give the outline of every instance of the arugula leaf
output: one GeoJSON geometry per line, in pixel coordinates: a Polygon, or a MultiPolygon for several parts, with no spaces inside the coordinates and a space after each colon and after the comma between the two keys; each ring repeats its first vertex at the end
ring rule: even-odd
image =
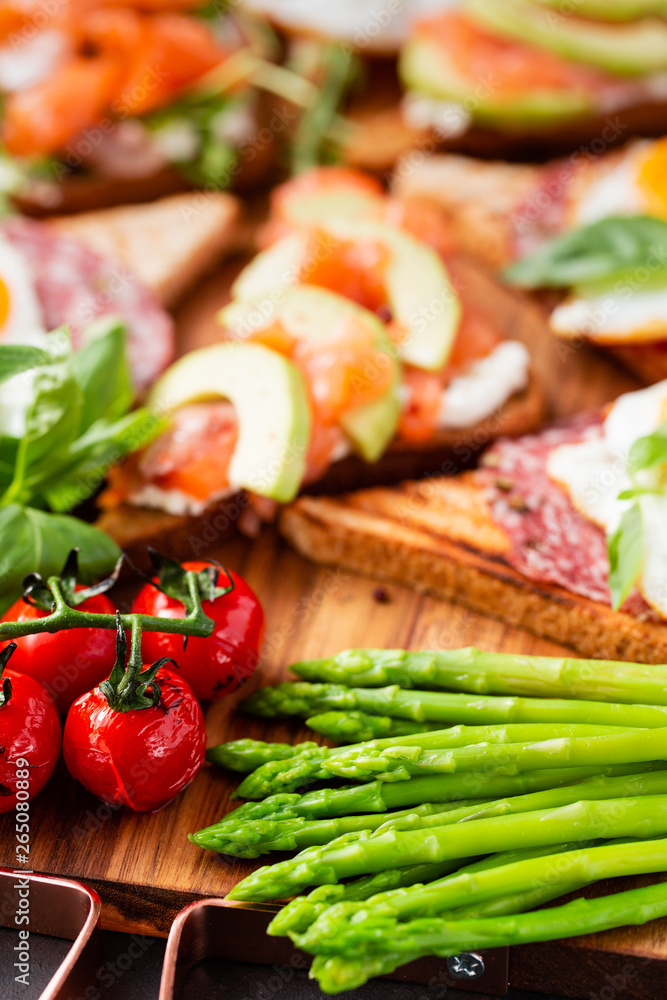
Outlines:
{"type": "Polygon", "coordinates": [[[86,343],[72,355],[74,377],[83,394],[83,408],[81,414],[81,427],[86,430],[100,418],[117,419],[126,413],[132,404],[134,393],[130,368],[126,353],[126,326],[120,319],[104,317],[91,324],[86,330],[86,343]]]}
{"type": "Polygon", "coordinates": [[[331,42],[323,44],[319,62],[323,70],[323,77],[315,100],[302,116],[291,144],[290,155],[291,171],[295,174],[323,163],[333,163],[339,158],[335,138],[336,126],[340,124],[339,110],[359,69],[359,61],[346,46],[331,42]]]}
{"type": "Polygon", "coordinates": [[[561,287],[575,286],[618,278],[639,267],[645,267],[649,261],[656,260],[656,270],[667,270],[667,221],[646,216],[609,217],[557,236],[533,253],[505,269],[504,278],[510,283],[524,288],[561,287]]]}
{"type": "Polygon", "coordinates": [[[44,350],[31,346],[8,344],[1,344],[0,349],[0,383],[14,376],[49,363],[50,355],[44,350]]]}
{"type": "Polygon", "coordinates": [[[227,114],[233,114],[243,109],[244,100],[219,91],[201,93],[195,92],[185,95],[165,108],[155,112],[143,119],[155,142],[175,169],[192,182],[199,185],[213,185],[218,188],[227,187],[233,176],[238,154],[234,146],[224,135],[224,119],[227,114]],[[180,134],[184,137],[174,143],[173,137],[180,134]],[[177,150],[183,140],[183,153],[177,150]],[[193,142],[195,147],[191,150],[187,147],[193,142]]]}
{"type": "Polygon", "coordinates": [[[80,548],[79,561],[82,580],[90,582],[111,571],[120,555],[120,550],[113,540],[98,529],[74,517],[60,514],[53,514],[11,503],[0,510],[0,536],[2,543],[0,550],[0,614],[4,612],[20,594],[23,578],[37,569],[45,577],[60,572],[72,548],[80,548]]]}
{"type": "Polygon", "coordinates": [[[639,504],[635,502],[625,510],[617,529],[608,538],[608,551],[610,567],[609,580],[613,609],[618,610],[627,598],[641,571],[643,560],[643,521],[639,504]]]}
{"type": "Polygon", "coordinates": [[[648,435],[638,438],[631,446],[628,457],[628,469],[631,475],[639,471],[654,468],[667,462],[667,419],[654,431],[648,435]]]}

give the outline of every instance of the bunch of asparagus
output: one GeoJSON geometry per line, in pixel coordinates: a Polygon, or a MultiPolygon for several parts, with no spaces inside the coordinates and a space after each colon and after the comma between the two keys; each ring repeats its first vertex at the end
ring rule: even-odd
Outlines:
{"type": "Polygon", "coordinates": [[[250,859],[274,850],[299,852],[292,859],[260,868],[235,887],[229,898],[256,901],[286,899],[314,885],[308,895],[294,897],[274,918],[268,933],[287,936],[314,956],[312,972],[326,993],[344,991],[424,955],[449,956],[463,950],[545,940],[667,916],[667,884],[661,883],[589,900],[581,898],[534,913],[535,908],[605,877],[667,871],[667,667],[486,653],[467,649],[438,652],[351,650],[332,658],[296,664],[293,669],[303,680],[260,690],[244,703],[245,710],[265,717],[304,716],[313,730],[346,745],[335,749],[308,742],[294,746],[241,740],[210,749],[208,759],[245,775],[236,794],[250,801],[189,839],[205,848],[250,859]]]}

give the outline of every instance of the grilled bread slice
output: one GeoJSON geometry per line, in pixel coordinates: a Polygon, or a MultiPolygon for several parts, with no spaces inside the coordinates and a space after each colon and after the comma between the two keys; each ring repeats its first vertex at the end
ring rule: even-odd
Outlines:
{"type": "Polygon", "coordinates": [[[71,236],[103,256],[116,261],[149,288],[163,305],[172,305],[184,291],[228,253],[236,250],[240,237],[240,201],[226,192],[188,192],[172,195],[147,204],[128,205],[67,216],[53,217],[48,223],[65,235],[71,236]]]}
{"type": "Polygon", "coordinates": [[[472,471],[457,477],[445,477],[405,483],[393,489],[373,489],[333,498],[302,496],[281,514],[280,529],[296,550],[309,559],[402,585],[451,601],[573,648],[582,656],[659,663],[667,662],[667,623],[640,620],[557,586],[528,579],[514,569],[507,558],[511,542],[505,531],[494,522],[486,496],[472,471]]]}

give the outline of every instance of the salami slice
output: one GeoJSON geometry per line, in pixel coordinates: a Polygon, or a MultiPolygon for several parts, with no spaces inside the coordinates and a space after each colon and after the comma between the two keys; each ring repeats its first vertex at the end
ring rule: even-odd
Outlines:
{"type": "MultiPolygon", "coordinates": [[[[516,439],[502,439],[492,446],[486,454],[483,467],[477,473],[487,490],[494,519],[512,540],[512,549],[508,561],[523,575],[531,579],[558,585],[576,594],[607,605],[611,603],[608,581],[609,565],[605,532],[575,509],[568,495],[547,473],[547,461],[550,451],[557,446],[575,443],[602,433],[602,416],[588,415],[539,433],[516,439]]],[[[633,591],[621,610],[643,619],[656,617],[637,590],[633,591]]]]}
{"type": "Polygon", "coordinates": [[[126,321],[128,333],[128,354],[135,384],[140,391],[148,387],[171,361],[174,354],[174,333],[172,319],[157,302],[150,291],[141,285],[133,275],[119,263],[106,259],[70,237],[54,232],[42,223],[24,218],[11,218],[2,223],[2,234],[24,257],[34,278],[35,291],[41,307],[46,328],[52,329],[64,324],[69,326],[74,346],[81,343],[87,323],[99,317],[115,315],[126,321]]]}

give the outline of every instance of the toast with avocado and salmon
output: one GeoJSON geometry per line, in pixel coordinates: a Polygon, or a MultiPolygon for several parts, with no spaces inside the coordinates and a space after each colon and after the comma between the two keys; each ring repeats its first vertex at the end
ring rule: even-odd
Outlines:
{"type": "Polygon", "coordinates": [[[665,181],[667,140],[637,140],[620,150],[594,158],[579,151],[568,158],[539,167],[472,161],[458,156],[435,156],[407,172],[398,168],[394,188],[398,197],[426,197],[443,208],[459,246],[495,270],[500,268],[504,280],[518,287],[535,291],[555,289],[543,303],[550,311],[550,326],[557,336],[574,345],[586,340],[608,350],[643,380],[651,383],[667,376],[667,205],[665,181]]]}
{"type": "Polygon", "coordinates": [[[241,525],[249,531],[304,489],[346,488],[442,470],[456,450],[458,462],[471,463],[479,449],[501,433],[517,434],[537,425],[544,411],[543,393],[532,371],[529,352],[517,333],[529,341],[531,321],[513,298],[493,287],[499,298],[486,305],[488,282],[451,252],[447,233],[431,210],[388,198],[374,179],[339,168],[321,168],[293,179],[273,193],[271,217],[262,234],[263,250],[240,272],[231,289],[232,300],[219,312],[220,342],[184,355],[154,386],[148,403],[171,420],[167,429],[145,452],[111,472],[101,524],[123,544],[136,523],[129,510],[153,508],[174,517],[173,530],[230,507],[241,492],[248,498],[242,512],[241,525]]]}
{"type": "Polygon", "coordinates": [[[664,483],[667,443],[664,420],[667,404],[667,382],[623,395],[607,409],[520,439],[499,441],[487,450],[478,469],[460,475],[405,483],[396,488],[364,490],[337,498],[301,497],[281,514],[280,529],[296,550],[307,558],[403,585],[450,600],[575,649],[580,655],[661,663],[667,658],[667,494],[664,483]]]}
{"type": "Polygon", "coordinates": [[[623,141],[636,134],[660,134],[667,129],[667,107],[661,82],[667,63],[667,22],[664,4],[600,4],[584,0],[565,12],[556,0],[464,0],[458,7],[435,12],[416,21],[399,57],[399,72],[404,88],[403,116],[412,126],[432,126],[436,139],[485,156],[507,153],[535,155],[536,149],[571,149],[603,135],[605,143],[623,141]]]}
{"type": "Polygon", "coordinates": [[[363,66],[342,104],[346,127],[342,139],[344,161],[349,165],[378,172],[389,170],[401,154],[413,151],[415,163],[427,152],[440,148],[486,157],[509,156],[543,159],[604,138],[604,146],[625,141],[633,135],[660,135],[667,131],[667,107],[663,83],[667,29],[663,4],[625,3],[621,6],[584,0],[565,12],[557,0],[551,4],[538,0],[464,0],[457,4],[419,0],[400,5],[375,0],[331,5],[306,4],[299,0],[250,0],[250,9],[268,17],[287,39],[291,63],[313,64],[313,49],[339,39],[363,66]]]}
{"type": "Polygon", "coordinates": [[[239,18],[223,15],[197,0],[171,0],[157,5],[127,0],[119,5],[63,0],[47,16],[37,2],[9,7],[0,30],[0,137],[3,155],[3,183],[12,193],[22,211],[38,215],[85,210],[151,199],[199,185],[216,191],[264,176],[273,159],[273,141],[255,141],[268,109],[240,62],[250,59],[255,67],[257,46],[244,34],[239,18]]]}

